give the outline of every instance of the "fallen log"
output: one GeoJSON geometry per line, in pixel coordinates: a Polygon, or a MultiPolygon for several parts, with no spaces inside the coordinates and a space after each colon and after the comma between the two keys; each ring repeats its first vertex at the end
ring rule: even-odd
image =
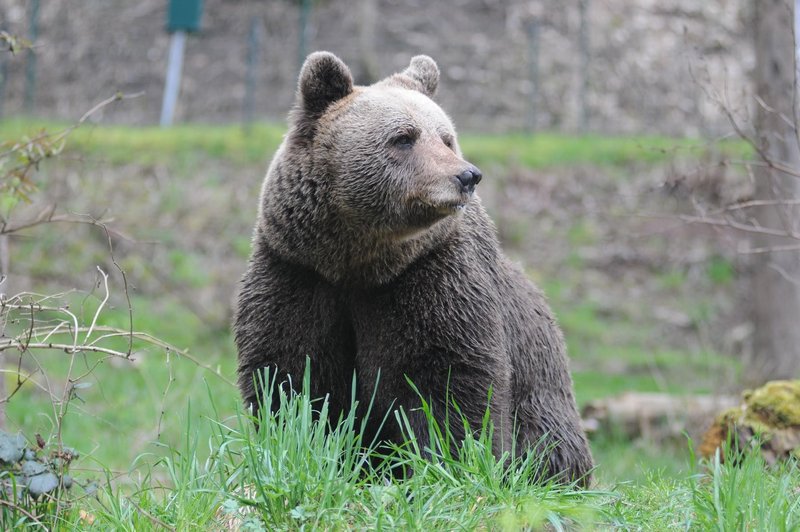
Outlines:
{"type": "Polygon", "coordinates": [[[736,396],[716,395],[675,395],[664,393],[634,392],[626,392],[616,396],[594,400],[585,405],[582,411],[585,431],[591,435],[605,433],[619,435],[631,440],[641,438],[654,442],[685,439],[687,433],[693,439],[700,436],[720,410],[734,406],[739,402],[736,396]]]}

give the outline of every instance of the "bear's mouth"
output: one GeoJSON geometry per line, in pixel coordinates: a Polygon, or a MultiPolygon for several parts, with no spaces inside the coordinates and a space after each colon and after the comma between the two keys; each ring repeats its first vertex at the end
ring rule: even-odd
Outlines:
{"type": "Polygon", "coordinates": [[[409,204],[406,221],[411,226],[421,228],[428,227],[445,218],[456,215],[460,212],[464,211],[469,201],[469,196],[456,199],[451,199],[444,201],[436,201],[430,198],[417,198],[409,204]]]}
{"type": "Polygon", "coordinates": [[[435,212],[441,216],[448,216],[464,210],[468,204],[471,194],[467,195],[462,195],[463,197],[456,200],[444,201],[418,200],[419,206],[426,210],[430,210],[435,212]]]}
{"type": "Polygon", "coordinates": [[[454,202],[441,204],[433,207],[443,214],[450,214],[458,212],[465,209],[467,202],[454,202]]]}

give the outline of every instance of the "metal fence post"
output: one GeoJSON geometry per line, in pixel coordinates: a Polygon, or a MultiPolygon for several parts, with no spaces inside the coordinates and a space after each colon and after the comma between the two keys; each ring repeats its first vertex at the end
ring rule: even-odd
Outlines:
{"type": "Polygon", "coordinates": [[[301,68],[306,58],[309,39],[309,18],[311,10],[311,0],[300,0],[299,33],[298,60],[299,58],[298,69],[301,68]]]}
{"type": "Polygon", "coordinates": [[[243,104],[243,124],[248,130],[254,119],[255,107],[255,95],[257,88],[257,79],[258,67],[260,63],[260,55],[262,43],[262,26],[259,18],[255,17],[251,21],[250,30],[248,36],[248,41],[246,63],[247,68],[246,73],[245,94],[243,104]]]}
{"type": "Polygon", "coordinates": [[[167,31],[171,33],[167,70],[160,119],[160,125],[164,127],[172,125],[176,106],[179,94],[187,32],[195,32],[200,31],[203,8],[203,0],[170,0],[167,15],[167,31]]]}
{"type": "Polygon", "coordinates": [[[162,103],[162,109],[160,119],[160,125],[164,127],[172,125],[179,91],[186,37],[186,31],[179,30],[172,33],[171,38],[165,88],[162,103]]]}
{"type": "MultiPolygon", "coordinates": [[[[36,88],[36,65],[37,59],[34,51],[31,47],[27,52],[25,92],[24,108],[27,114],[32,114],[34,107],[36,88]]],[[[40,0],[31,0],[30,6],[29,23],[29,33],[28,38],[33,45],[38,38],[38,24],[40,0]]]]}
{"type": "MultiPolygon", "coordinates": [[[[3,108],[5,99],[7,79],[8,75],[7,56],[9,54],[0,54],[0,119],[3,115],[3,108]]],[[[4,23],[0,23],[0,31],[8,31],[8,27],[4,23]]]]}
{"type": "Polygon", "coordinates": [[[528,50],[528,62],[529,78],[531,89],[529,97],[527,127],[527,131],[532,132],[537,129],[537,121],[539,89],[539,51],[540,29],[540,22],[538,18],[534,18],[527,24],[528,50]]]}
{"type": "Polygon", "coordinates": [[[589,26],[588,13],[590,0],[579,0],[580,25],[579,31],[580,68],[579,77],[580,81],[578,99],[579,110],[578,123],[579,132],[586,133],[589,128],[588,94],[589,82],[590,54],[589,26]]]}

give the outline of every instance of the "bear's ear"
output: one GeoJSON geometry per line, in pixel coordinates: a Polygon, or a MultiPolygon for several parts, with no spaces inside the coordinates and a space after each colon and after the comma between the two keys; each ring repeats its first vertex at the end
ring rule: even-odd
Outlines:
{"type": "Polygon", "coordinates": [[[409,66],[401,74],[411,79],[417,86],[413,88],[430,97],[434,96],[438,87],[440,72],[438,66],[432,58],[426,55],[419,55],[412,58],[409,66]]]}
{"type": "Polygon", "coordinates": [[[353,92],[353,80],[350,70],[342,60],[332,53],[323,51],[310,54],[305,61],[300,72],[298,90],[298,107],[309,116],[316,117],[321,115],[329,105],[353,92]]]}

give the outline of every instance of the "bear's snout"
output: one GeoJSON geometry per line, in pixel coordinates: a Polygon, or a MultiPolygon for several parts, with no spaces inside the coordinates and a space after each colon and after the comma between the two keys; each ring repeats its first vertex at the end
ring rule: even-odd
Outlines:
{"type": "Polygon", "coordinates": [[[477,167],[470,165],[468,168],[456,176],[462,187],[462,191],[468,193],[472,193],[475,187],[480,181],[482,177],[482,173],[477,167]]]}

